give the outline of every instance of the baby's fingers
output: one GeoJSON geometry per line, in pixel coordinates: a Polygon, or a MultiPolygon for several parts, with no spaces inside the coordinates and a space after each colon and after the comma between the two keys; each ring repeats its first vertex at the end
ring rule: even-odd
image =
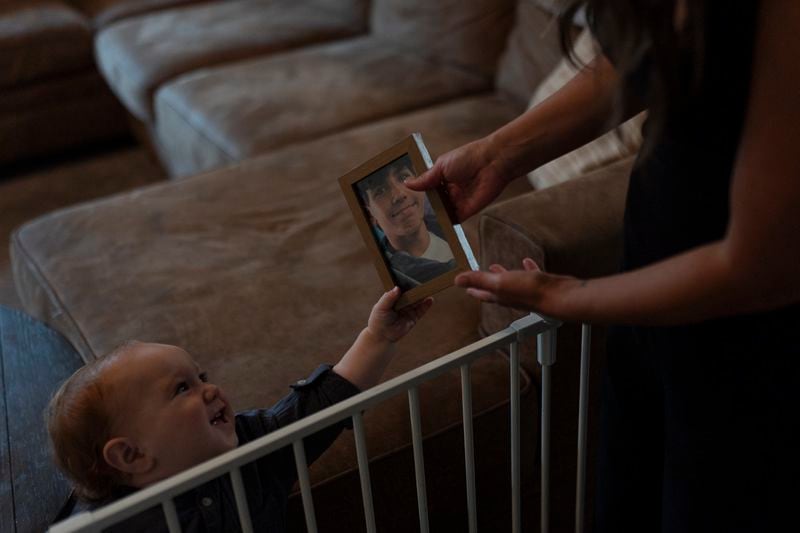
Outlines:
{"type": "Polygon", "coordinates": [[[428,310],[431,306],[433,302],[433,299],[429,297],[408,307],[402,309],[399,314],[401,320],[407,321],[409,323],[413,326],[428,310]]]}
{"type": "Polygon", "coordinates": [[[433,303],[433,298],[429,297],[416,304],[409,310],[411,318],[417,321],[423,317],[431,307],[433,303]]]}
{"type": "Polygon", "coordinates": [[[399,298],[401,293],[399,287],[395,286],[394,288],[384,293],[379,299],[373,308],[377,311],[391,311],[394,305],[399,298]]]}

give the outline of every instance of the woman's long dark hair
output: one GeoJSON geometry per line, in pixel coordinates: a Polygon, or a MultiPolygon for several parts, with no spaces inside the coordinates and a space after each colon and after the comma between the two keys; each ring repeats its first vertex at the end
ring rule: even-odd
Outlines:
{"type": "Polygon", "coordinates": [[[613,63],[622,81],[617,97],[616,114],[611,119],[618,124],[632,95],[644,98],[649,111],[648,126],[649,131],[642,150],[645,157],[663,132],[668,115],[682,109],[702,83],[704,50],[705,2],[701,0],[688,0],[684,2],[685,22],[679,31],[675,26],[676,0],[573,0],[559,17],[559,23],[562,49],[567,56],[573,58],[574,22],[576,15],[581,9],[585,9],[586,20],[600,42],[606,55],[613,63]],[[691,82],[688,87],[684,81],[688,70],[691,82]]]}

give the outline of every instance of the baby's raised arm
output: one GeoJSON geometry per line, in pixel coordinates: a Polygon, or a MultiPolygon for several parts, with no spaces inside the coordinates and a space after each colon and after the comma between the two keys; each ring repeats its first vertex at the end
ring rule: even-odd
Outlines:
{"type": "Polygon", "coordinates": [[[392,308],[402,292],[396,287],[382,295],[372,309],[367,326],[360,334],[352,346],[333,368],[335,372],[349,381],[361,390],[372,387],[378,382],[394,353],[395,343],[409,332],[430,307],[433,302],[432,298],[428,298],[418,303],[398,311],[392,308]]]}

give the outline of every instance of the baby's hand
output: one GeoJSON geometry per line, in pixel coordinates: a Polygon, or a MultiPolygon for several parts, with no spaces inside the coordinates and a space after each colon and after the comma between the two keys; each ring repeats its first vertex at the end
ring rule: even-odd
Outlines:
{"type": "Polygon", "coordinates": [[[405,307],[398,312],[392,308],[401,295],[400,288],[396,287],[382,295],[378,301],[373,307],[368,320],[367,330],[375,337],[392,343],[400,339],[408,333],[422,316],[426,313],[433,303],[433,299],[429,297],[413,305],[405,307]]]}

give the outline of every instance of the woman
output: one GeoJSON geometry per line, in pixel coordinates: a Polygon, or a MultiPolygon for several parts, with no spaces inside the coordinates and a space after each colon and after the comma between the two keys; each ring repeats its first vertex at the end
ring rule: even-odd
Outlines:
{"type": "Polygon", "coordinates": [[[458,276],[456,283],[479,300],[530,310],[565,320],[612,324],[599,454],[596,531],[768,531],[785,522],[797,494],[799,435],[796,394],[800,387],[800,350],[795,337],[800,328],[800,2],[793,0],[726,2],[707,0],[593,0],[573,5],[562,18],[562,31],[582,3],[604,52],[554,96],[487,137],[443,155],[429,172],[406,185],[419,191],[442,183],[463,221],[493,200],[509,180],[581,145],[643,109],[649,109],[644,145],[630,181],[624,226],[625,250],[621,274],[586,281],[541,271],[533,261],[525,258],[522,270],[508,271],[500,265],[458,276]]]}

